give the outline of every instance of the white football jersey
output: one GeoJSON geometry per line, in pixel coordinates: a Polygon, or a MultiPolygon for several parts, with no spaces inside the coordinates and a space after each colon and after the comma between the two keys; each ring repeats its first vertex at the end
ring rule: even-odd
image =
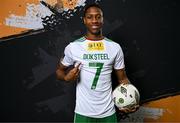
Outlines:
{"type": "Polygon", "coordinates": [[[99,118],[101,118],[109,116],[115,113],[115,109],[114,104],[112,98],[112,86],[111,75],[113,68],[116,69],[121,69],[125,67],[124,62],[124,58],[122,50],[119,44],[114,42],[107,38],[103,38],[102,40],[98,40],[94,41],[94,40],[87,39],[83,37],[66,46],[64,53],[65,55],[61,63],[66,66],[73,65],[76,63],[81,63],[80,70],[80,78],[78,84],[77,82],[76,91],[76,103],[75,112],[82,115],[90,117],[99,118]]]}

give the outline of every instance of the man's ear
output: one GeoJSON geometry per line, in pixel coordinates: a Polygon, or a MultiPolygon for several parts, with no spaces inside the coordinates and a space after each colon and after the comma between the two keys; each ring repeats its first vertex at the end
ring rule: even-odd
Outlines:
{"type": "Polygon", "coordinates": [[[83,23],[86,24],[85,17],[83,17],[83,23]]]}
{"type": "Polygon", "coordinates": [[[104,26],[104,18],[102,18],[102,23],[104,26]]]}

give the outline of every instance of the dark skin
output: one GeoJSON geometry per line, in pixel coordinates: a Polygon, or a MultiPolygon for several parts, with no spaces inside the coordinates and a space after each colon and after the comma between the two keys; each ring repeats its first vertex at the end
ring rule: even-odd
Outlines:
{"type": "Polygon", "coordinates": [[[85,25],[87,29],[86,37],[88,37],[90,39],[94,40],[98,40],[103,38],[102,31],[102,27],[104,22],[103,21],[103,14],[101,10],[95,7],[92,7],[88,9],[86,13],[84,18],[83,19],[85,25]]]}
{"type": "MultiPolygon", "coordinates": [[[[85,17],[83,19],[85,25],[87,29],[86,35],[84,36],[89,39],[96,40],[103,39],[104,36],[102,34],[102,27],[104,22],[103,21],[103,13],[100,8],[94,7],[90,7],[86,12],[85,17]]],[[[80,70],[77,68],[81,65],[80,64],[75,67],[72,69],[66,74],[65,72],[67,67],[65,66],[60,63],[56,71],[57,78],[61,80],[69,81],[73,81],[77,79],[79,75],[80,70]]],[[[125,71],[125,69],[118,69],[120,70],[115,70],[115,72],[117,76],[118,80],[120,84],[125,84],[130,83],[125,71]]],[[[127,108],[123,109],[119,109],[121,113],[131,113],[136,111],[139,107],[139,104],[131,109],[127,108]]]]}

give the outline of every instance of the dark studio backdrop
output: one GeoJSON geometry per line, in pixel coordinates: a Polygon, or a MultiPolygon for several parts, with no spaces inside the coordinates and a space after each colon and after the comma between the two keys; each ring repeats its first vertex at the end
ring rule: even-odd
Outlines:
{"type": "MultiPolygon", "coordinates": [[[[56,79],[55,72],[58,61],[63,55],[64,47],[70,42],[82,36],[85,30],[81,19],[82,13],[82,9],[78,9],[74,16],[67,20],[63,16],[57,15],[56,18],[61,17],[61,24],[53,25],[48,25],[48,21],[53,21],[51,18],[47,21],[44,21],[44,29],[36,31],[32,31],[22,34],[1,39],[0,46],[0,54],[1,58],[0,63],[0,70],[1,74],[0,81],[0,121],[59,121],[63,122],[68,121],[73,121],[75,98],[75,83],[66,83],[56,79]]],[[[127,74],[130,80],[138,89],[141,95],[141,103],[160,98],[165,96],[177,94],[179,93],[180,87],[178,76],[178,55],[177,50],[178,46],[177,31],[178,33],[177,24],[178,24],[177,19],[178,15],[177,10],[177,4],[175,0],[116,0],[112,1],[108,0],[103,0],[98,2],[104,11],[104,20],[105,24],[103,30],[105,36],[120,44],[124,52],[126,69],[127,74]]],[[[114,83],[113,88],[117,84],[114,74],[112,75],[114,83]]],[[[87,4],[95,2],[87,0],[87,4]]]]}

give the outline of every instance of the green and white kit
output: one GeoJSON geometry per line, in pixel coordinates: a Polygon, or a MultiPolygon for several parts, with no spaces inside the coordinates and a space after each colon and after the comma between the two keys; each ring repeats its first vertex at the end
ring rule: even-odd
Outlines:
{"type": "Polygon", "coordinates": [[[115,109],[114,104],[112,98],[112,86],[111,75],[113,68],[116,69],[121,69],[125,67],[124,62],[124,58],[122,50],[119,44],[110,40],[107,38],[103,38],[102,40],[98,40],[94,41],[94,40],[87,39],[83,37],[66,46],[64,53],[65,55],[62,61],[61,62],[63,65],[68,66],[73,65],[77,63],[81,63],[80,70],[80,78],[78,84],[77,82],[76,91],[76,102],[75,113],[85,116],[96,118],[101,118],[110,116],[115,113],[115,109]]]}

